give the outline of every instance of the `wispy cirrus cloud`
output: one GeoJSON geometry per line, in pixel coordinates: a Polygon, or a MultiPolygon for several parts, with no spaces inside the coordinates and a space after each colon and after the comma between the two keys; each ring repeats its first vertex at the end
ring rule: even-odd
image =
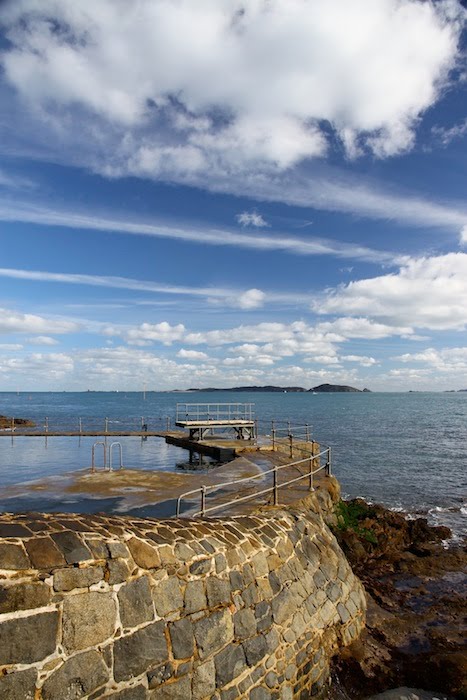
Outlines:
{"type": "Polygon", "coordinates": [[[388,251],[375,249],[365,246],[324,238],[313,237],[301,238],[281,233],[267,235],[263,233],[253,236],[243,233],[211,227],[199,228],[188,226],[173,226],[163,223],[159,224],[108,218],[104,216],[83,214],[76,211],[66,211],[48,208],[30,203],[0,199],[0,220],[15,222],[26,222],[39,225],[56,226],[67,228],[109,232],[186,241],[198,244],[207,244],[217,246],[229,246],[261,251],[281,251],[296,255],[313,256],[327,255],[389,265],[403,261],[405,257],[388,251]]]}
{"type": "Polygon", "coordinates": [[[0,334],[25,333],[50,334],[64,334],[73,332],[79,330],[79,325],[72,321],[52,318],[48,318],[34,314],[23,313],[13,310],[2,308],[0,311],[0,334]]]}
{"type": "MultiPolygon", "coordinates": [[[[209,302],[246,310],[260,308],[265,302],[276,303],[290,303],[306,305],[310,300],[306,294],[270,291],[266,292],[256,288],[248,289],[238,289],[215,287],[201,287],[174,285],[116,276],[91,275],[87,274],[26,270],[11,268],[0,268],[0,277],[25,281],[33,281],[51,283],[78,285],[112,289],[122,289],[157,294],[204,298],[209,302]]],[[[97,304],[97,308],[121,308],[120,304],[97,304]]],[[[138,305],[149,305],[157,303],[146,300],[135,300],[138,305]]],[[[72,304],[67,306],[80,308],[83,304],[72,304]]],[[[90,305],[84,304],[85,309],[90,305]]]]}

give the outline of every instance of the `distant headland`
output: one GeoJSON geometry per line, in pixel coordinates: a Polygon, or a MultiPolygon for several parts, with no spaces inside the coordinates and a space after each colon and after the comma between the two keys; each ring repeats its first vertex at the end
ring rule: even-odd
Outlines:
{"type": "Polygon", "coordinates": [[[344,393],[368,393],[371,391],[366,388],[362,390],[346,385],[328,384],[322,384],[307,390],[303,387],[289,386],[282,387],[273,385],[257,386],[243,386],[227,388],[217,388],[213,387],[199,388],[191,388],[186,391],[193,392],[267,392],[290,393],[335,393],[339,392],[344,393]]]}

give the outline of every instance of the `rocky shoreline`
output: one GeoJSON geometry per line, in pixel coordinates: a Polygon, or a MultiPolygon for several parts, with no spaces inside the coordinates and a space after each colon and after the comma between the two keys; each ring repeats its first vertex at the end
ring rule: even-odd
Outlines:
{"type": "Polygon", "coordinates": [[[0,414],[0,430],[11,430],[13,426],[16,427],[35,427],[36,424],[32,421],[28,419],[8,417],[0,414]]]}
{"type": "Polygon", "coordinates": [[[344,650],[335,661],[332,700],[375,698],[415,700],[429,698],[466,700],[467,696],[467,544],[449,546],[450,530],[445,527],[431,527],[424,518],[410,520],[379,505],[371,506],[359,499],[340,504],[332,528],[354,571],[364,584],[368,605],[366,628],[359,640],[344,650]],[[424,692],[413,688],[426,688],[424,692]],[[398,691],[384,692],[392,688],[398,691]]]}

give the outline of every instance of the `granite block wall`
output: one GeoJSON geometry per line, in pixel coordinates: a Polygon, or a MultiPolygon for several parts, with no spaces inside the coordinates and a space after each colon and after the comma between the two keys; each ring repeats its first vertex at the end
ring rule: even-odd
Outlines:
{"type": "Polygon", "coordinates": [[[153,520],[126,517],[30,514],[0,517],[0,699],[5,700],[74,700],[78,698],[124,700],[233,700],[237,698],[264,700],[318,697],[328,681],[329,660],[339,647],[357,638],[364,624],[365,597],[360,582],[356,579],[320,511],[323,501],[312,495],[292,508],[269,508],[244,517],[197,520],[153,520]]]}

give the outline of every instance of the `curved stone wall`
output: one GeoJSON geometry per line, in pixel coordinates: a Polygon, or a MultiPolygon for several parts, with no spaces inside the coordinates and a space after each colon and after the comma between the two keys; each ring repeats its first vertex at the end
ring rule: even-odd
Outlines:
{"type": "Polygon", "coordinates": [[[320,693],[328,678],[328,665],[331,655],[358,636],[364,623],[364,592],[323,518],[317,495],[312,495],[292,509],[268,508],[249,516],[203,520],[151,520],[109,516],[0,515],[0,697],[4,700],[72,700],[76,698],[126,700],[185,700],[250,698],[256,700],[301,698],[320,693]]]}

